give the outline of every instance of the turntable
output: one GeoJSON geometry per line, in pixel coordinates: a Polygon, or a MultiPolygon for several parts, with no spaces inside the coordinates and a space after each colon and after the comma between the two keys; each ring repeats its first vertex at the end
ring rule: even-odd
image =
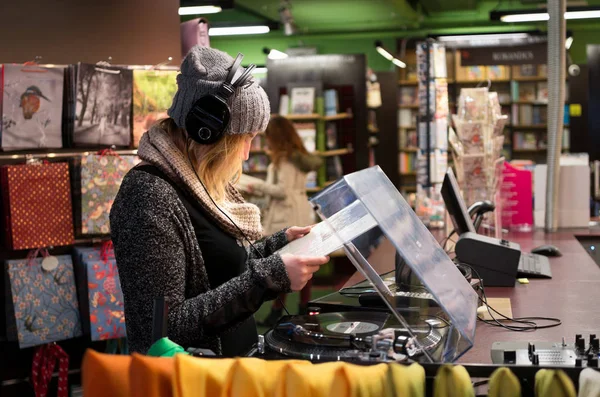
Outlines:
{"type": "Polygon", "coordinates": [[[478,298],[472,287],[380,168],[375,166],[345,176],[310,199],[313,208],[340,244],[348,258],[380,297],[383,310],[313,314],[305,316],[290,316],[282,318],[278,324],[261,338],[258,347],[259,354],[270,354],[316,361],[332,360],[369,361],[412,360],[424,362],[453,362],[473,346],[478,298]],[[431,299],[427,300],[412,297],[400,300],[373,268],[367,259],[369,250],[364,243],[373,235],[385,236],[393,245],[431,299]],[[435,304],[424,304],[428,300],[435,304]]]}
{"type": "Polygon", "coordinates": [[[342,312],[337,313],[312,314],[301,316],[284,316],[272,330],[269,330],[259,342],[258,351],[263,354],[272,353],[291,358],[306,359],[313,361],[340,361],[377,362],[419,360],[423,355],[423,349],[431,353],[440,348],[440,344],[449,324],[434,318],[420,319],[420,323],[413,323],[410,328],[415,335],[417,344],[406,328],[402,326],[392,314],[381,312],[366,313],[362,312],[342,312]]]}

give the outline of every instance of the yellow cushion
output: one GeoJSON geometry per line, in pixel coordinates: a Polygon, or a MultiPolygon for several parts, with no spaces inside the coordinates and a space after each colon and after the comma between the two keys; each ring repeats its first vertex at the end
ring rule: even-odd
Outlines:
{"type": "Polygon", "coordinates": [[[171,397],[173,393],[172,379],[175,371],[175,359],[172,357],[148,357],[134,353],[130,368],[130,397],[171,397]]]}
{"type": "Polygon", "coordinates": [[[82,382],[83,392],[86,397],[102,397],[106,396],[117,397],[128,397],[130,388],[129,370],[132,359],[131,356],[103,354],[90,349],[88,349],[85,354],[82,364],[82,382]]]}
{"type": "Polygon", "coordinates": [[[423,367],[416,363],[407,366],[393,363],[389,365],[388,374],[394,393],[393,391],[393,396],[419,397],[425,397],[425,372],[423,367]]]}
{"type": "Polygon", "coordinates": [[[552,397],[576,397],[576,391],[572,381],[562,370],[558,370],[541,369],[536,373],[535,382],[535,396],[552,397]]]}
{"type": "Polygon", "coordinates": [[[493,372],[489,380],[489,386],[488,397],[521,397],[521,386],[517,377],[513,374],[511,370],[505,367],[501,367],[493,372]]]}
{"type": "Polygon", "coordinates": [[[470,377],[468,373],[464,367],[460,365],[444,365],[439,368],[434,381],[434,397],[474,397],[474,391],[470,377]]]}
{"type": "Polygon", "coordinates": [[[175,356],[175,371],[173,385],[173,393],[174,397],[188,397],[219,396],[223,393],[230,370],[235,361],[234,359],[228,359],[224,358],[220,359],[200,358],[180,354],[175,356]]]}

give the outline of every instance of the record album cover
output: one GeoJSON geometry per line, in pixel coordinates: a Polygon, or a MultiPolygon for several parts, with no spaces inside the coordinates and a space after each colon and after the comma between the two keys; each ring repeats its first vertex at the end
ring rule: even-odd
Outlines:
{"type": "Polygon", "coordinates": [[[47,68],[38,66],[4,65],[4,80],[2,100],[2,148],[6,150],[38,148],[62,148],[62,117],[64,68],[47,68]]]}
{"type": "Polygon", "coordinates": [[[129,146],[131,142],[132,87],[133,83],[133,71],[124,69],[86,64],[79,64],[78,69],[76,116],[73,142],[77,145],[102,145],[129,146]]]}

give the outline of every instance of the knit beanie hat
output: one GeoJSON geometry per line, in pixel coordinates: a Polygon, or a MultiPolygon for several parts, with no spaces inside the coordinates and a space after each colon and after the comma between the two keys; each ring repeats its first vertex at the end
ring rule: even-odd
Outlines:
{"type": "MultiPolygon", "coordinates": [[[[194,103],[204,95],[216,93],[226,78],[228,73],[234,62],[233,58],[224,52],[207,47],[196,46],[191,49],[181,65],[181,72],[177,77],[178,89],[173,100],[171,107],[168,111],[168,115],[173,118],[178,127],[185,128],[185,120],[194,103]]],[[[237,88],[234,94],[229,98],[227,102],[231,112],[230,122],[225,131],[226,134],[244,134],[266,130],[270,115],[270,106],[268,98],[265,92],[254,80],[250,80],[251,84],[237,88]]]]}

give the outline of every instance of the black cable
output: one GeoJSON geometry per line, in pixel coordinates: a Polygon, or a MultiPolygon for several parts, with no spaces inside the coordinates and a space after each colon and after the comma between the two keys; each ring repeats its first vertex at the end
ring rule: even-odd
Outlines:
{"type": "MultiPolygon", "coordinates": [[[[265,259],[261,252],[256,248],[252,242],[235,222],[230,218],[228,214],[219,207],[210,194],[208,190],[201,180],[194,167],[191,158],[189,151],[189,145],[190,141],[188,137],[188,144],[186,148],[187,157],[191,167],[199,182],[208,196],[215,207],[234,225],[244,238],[250,245],[256,253],[260,258],[265,259]]],[[[288,316],[290,315],[282,299],[278,295],[277,299],[288,316]]]]}
{"type": "Polygon", "coordinates": [[[493,320],[484,320],[478,316],[477,319],[489,325],[503,328],[511,331],[520,332],[526,332],[555,327],[562,324],[561,320],[557,318],[535,316],[519,317],[511,318],[497,311],[487,303],[487,297],[485,293],[483,280],[477,270],[465,263],[460,262],[463,265],[469,267],[479,280],[480,282],[480,287],[483,297],[478,296],[478,299],[486,306],[488,313],[493,320]],[[539,325],[533,320],[537,320],[553,322],[555,324],[543,325],[539,325]],[[500,322],[506,320],[514,323],[523,324],[528,324],[526,325],[507,325],[500,322]],[[503,318],[498,320],[492,313],[492,311],[503,318]]]}

